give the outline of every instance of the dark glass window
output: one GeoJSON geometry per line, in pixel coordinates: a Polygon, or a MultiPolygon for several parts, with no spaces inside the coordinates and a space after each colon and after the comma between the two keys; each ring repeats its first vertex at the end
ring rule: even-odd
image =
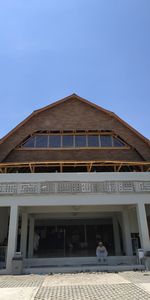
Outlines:
{"type": "Polygon", "coordinates": [[[100,139],[101,137],[101,147],[112,147],[112,137],[110,135],[106,135],[105,137],[105,135],[101,135],[100,139]]]}
{"type": "Polygon", "coordinates": [[[125,144],[118,139],[114,137],[113,138],[113,146],[116,147],[123,147],[124,145],[125,144]]]}
{"type": "Polygon", "coordinates": [[[46,135],[37,135],[36,138],[36,142],[35,147],[40,148],[46,148],[48,145],[48,136],[46,135]]]}
{"type": "Polygon", "coordinates": [[[75,147],[86,147],[86,136],[84,135],[76,135],[75,138],[75,147]]]}
{"type": "Polygon", "coordinates": [[[89,135],[83,134],[75,134],[67,132],[69,133],[65,135],[61,134],[50,134],[52,135],[44,134],[36,134],[33,138],[33,136],[28,138],[21,146],[21,147],[26,148],[48,148],[46,147],[53,148],[62,148],[60,147],[69,148],[77,147],[75,148],[84,147],[124,147],[125,143],[119,139],[119,137],[112,136],[108,134],[102,135],[98,135],[94,132],[89,135]]]}
{"type": "Polygon", "coordinates": [[[59,135],[53,135],[49,136],[49,147],[54,148],[60,148],[61,146],[61,136],[59,135]]]}
{"type": "Polygon", "coordinates": [[[32,148],[34,147],[35,137],[32,137],[28,139],[23,145],[23,147],[27,147],[32,148]]]}
{"type": "Polygon", "coordinates": [[[91,147],[99,147],[99,136],[97,135],[89,135],[88,138],[88,146],[91,147]]]}
{"type": "Polygon", "coordinates": [[[65,147],[73,147],[73,135],[66,135],[62,136],[62,146],[65,147]]]}

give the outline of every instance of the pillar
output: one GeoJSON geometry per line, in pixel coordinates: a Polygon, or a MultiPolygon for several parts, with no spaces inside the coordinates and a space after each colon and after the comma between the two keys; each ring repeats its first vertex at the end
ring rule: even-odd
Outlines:
{"type": "Polygon", "coordinates": [[[34,220],[33,216],[30,216],[29,221],[29,239],[28,252],[28,256],[29,258],[33,257],[34,239],[34,220]]]}
{"type": "Polygon", "coordinates": [[[26,212],[23,212],[22,215],[21,233],[20,251],[22,252],[23,258],[27,257],[26,256],[27,241],[27,237],[28,221],[28,216],[26,212]]]}
{"type": "Polygon", "coordinates": [[[10,211],[9,231],[8,236],[8,241],[7,256],[7,260],[6,265],[7,273],[9,273],[9,275],[12,271],[12,259],[15,253],[16,249],[17,234],[18,224],[18,206],[16,206],[15,204],[11,206],[10,211]]]}
{"type": "Polygon", "coordinates": [[[117,255],[121,255],[121,251],[120,240],[119,232],[118,223],[117,217],[115,214],[113,217],[113,229],[114,237],[115,253],[117,255]]]}
{"type": "Polygon", "coordinates": [[[136,207],[137,213],[138,222],[139,230],[141,245],[141,246],[144,250],[145,251],[150,250],[150,243],[149,232],[148,227],[146,214],[145,205],[141,200],[137,205],[136,207]]]}
{"type": "Polygon", "coordinates": [[[128,213],[127,209],[124,209],[122,213],[123,227],[124,244],[124,246],[126,255],[130,255],[129,256],[133,255],[132,245],[131,236],[130,229],[129,220],[128,213]]]}

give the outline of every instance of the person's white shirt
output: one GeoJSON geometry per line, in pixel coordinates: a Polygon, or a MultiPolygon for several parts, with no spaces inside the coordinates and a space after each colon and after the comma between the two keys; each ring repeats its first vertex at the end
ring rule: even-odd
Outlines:
{"type": "Polygon", "coordinates": [[[102,244],[104,243],[100,242],[99,243],[96,249],[96,256],[99,257],[107,257],[108,253],[106,247],[102,244]]]}

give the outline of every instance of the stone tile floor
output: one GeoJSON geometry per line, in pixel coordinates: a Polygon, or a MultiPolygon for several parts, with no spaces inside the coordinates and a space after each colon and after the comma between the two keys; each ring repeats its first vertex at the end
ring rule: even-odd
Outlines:
{"type": "Polygon", "coordinates": [[[44,275],[34,275],[12,276],[0,276],[0,300],[62,300],[110,300],[129,300],[127,299],[136,300],[150,300],[150,272],[134,272],[130,272],[110,273],[86,273],[66,274],[44,275]]]}

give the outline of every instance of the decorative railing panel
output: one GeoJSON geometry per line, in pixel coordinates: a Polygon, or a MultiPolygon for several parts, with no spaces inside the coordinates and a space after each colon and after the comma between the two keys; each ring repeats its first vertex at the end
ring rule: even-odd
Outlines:
{"type": "Polygon", "coordinates": [[[95,193],[93,194],[102,193],[150,193],[150,181],[114,181],[92,182],[80,182],[64,181],[50,182],[34,182],[28,183],[24,182],[20,183],[0,183],[0,195],[12,195],[45,194],[62,194],[66,193],[73,194],[79,194],[79,193],[83,194],[88,193],[86,194],[95,193]]]}

